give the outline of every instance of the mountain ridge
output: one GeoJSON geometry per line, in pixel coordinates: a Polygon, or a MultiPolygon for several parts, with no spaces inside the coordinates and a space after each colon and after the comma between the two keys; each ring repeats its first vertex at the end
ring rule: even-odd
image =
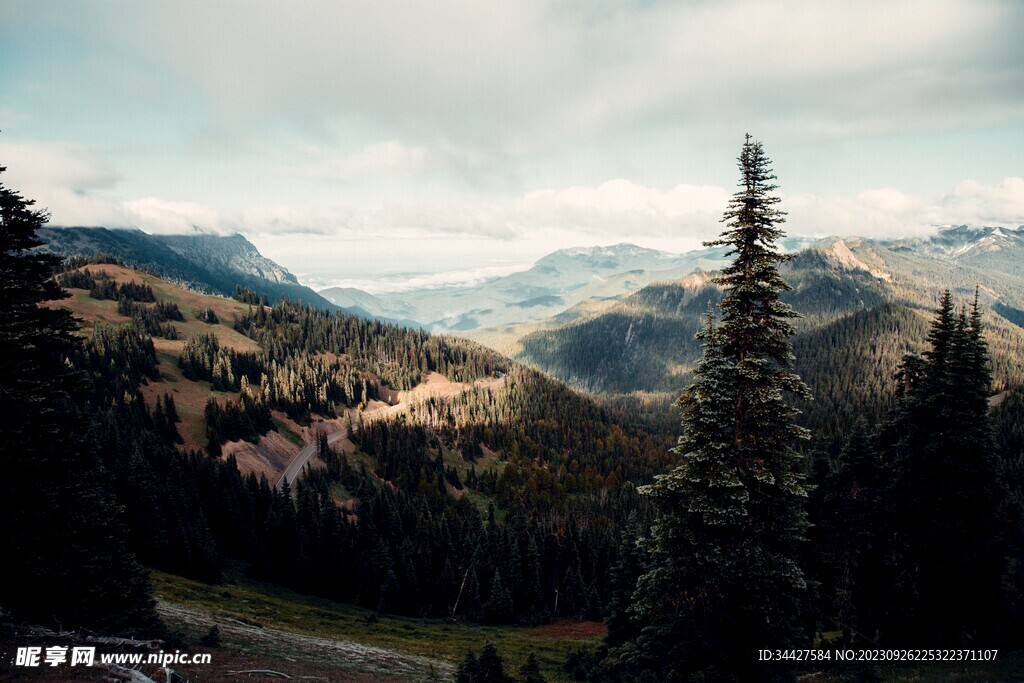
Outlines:
{"type": "Polygon", "coordinates": [[[231,295],[236,286],[248,287],[274,301],[282,296],[328,310],[338,310],[338,306],[303,285],[285,268],[260,254],[257,248],[241,234],[226,236],[207,234],[185,235],[155,235],[136,229],[72,226],[42,228],[38,234],[45,244],[40,249],[65,256],[105,254],[116,257],[130,266],[149,271],[166,279],[183,284],[200,292],[231,295]]]}

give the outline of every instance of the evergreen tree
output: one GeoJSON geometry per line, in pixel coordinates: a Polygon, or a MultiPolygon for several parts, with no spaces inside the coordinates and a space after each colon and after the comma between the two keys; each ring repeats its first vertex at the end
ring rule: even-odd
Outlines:
{"type": "Polygon", "coordinates": [[[786,674],[755,662],[749,651],[750,646],[787,649],[801,644],[799,611],[806,584],[797,560],[806,529],[802,456],[794,449],[794,440],[808,435],[793,423],[797,412],[786,396],[807,397],[808,391],[793,370],[790,340],[795,312],[778,298],[788,287],[777,270],[786,257],[775,248],[784,214],[776,208],[774,177],[760,143],[747,138],[739,159],[741,182],[722,219],[728,226],[720,239],[708,245],[726,245],[734,259],[717,280],[725,290],[721,326],[716,328],[711,311],[701,337],[704,345],[693,383],[682,398],[683,432],[676,449],[682,463],[642,491],[650,497],[657,513],[647,544],[652,566],[638,581],[632,612],[641,627],[639,637],[609,653],[610,665],[627,677],[639,670],[655,671],[667,680],[686,680],[696,675],[737,679],[786,674]]]}
{"type": "Polygon", "coordinates": [[[498,624],[509,623],[512,619],[514,613],[512,599],[499,571],[495,571],[490,586],[490,598],[484,607],[485,616],[490,623],[498,624]]]}
{"type": "Polygon", "coordinates": [[[487,642],[484,646],[478,658],[473,651],[469,651],[463,661],[459,666],[456,673],[456,683],[512,683],[512,679],[507,674],[504,669],[504,663],[493,643],[487,642]]]}
{"type": "Polygon", "coordinates": [[[883,454],[891,467],[890,516],[893,527],[891,548],[891,609],[882,632],[887,643],[962,642],[995,631],[1001,615],[999,588],[1004,566],[1002,547],[1002,508],[1005,492],[990,426],[986,399],[991,386],[977,300],[970,314],[957,314],[949,291],[944,292],[928,335],[929,347],[923,359],[910,357],[904,363],[900,401],[882,433],[883,454]]]}
{"type": "Polygon", "coordinates": [[[605,641],[607,646],[614,648],[636,638],[639,634],[640,624],[630,618],[628,608],[639,577],[643,572],[643,564],[646,558],[644,553],[638,542],[639,534],[639,523],[634,512],[623,526],[616,559],[610,569],[610,598],[608,606],[606,623],[608,631],[605,641]]]}
{"type": "Polygon", "coordinates": [[[384,582],[381,587],[380,596],[378,603],[378,612],[383,613],[394,613],[400,611],[401,603],[402,599],[401,588],[395,572],[392,568],[388,572],[384,582]]]}
{"type": "Polygon", "coordinates": [[[459,611],[464,612],[470,619],[477,620],[481,615],[481,601],[479,580],[475,568],[470,570],[463,591],[459,605],[459,611]]]}
{"type": "Polygon", "coordinates": [[[0,488],[0,545],[4,550],[5,581],[0,582],[0,603],[21,618],[71,627],[84,626],[109,632],[152,632],[157,626],[146,575],[127,547],[126,535],[106,473],[101,468],[98,454],[83,443],[87,381],[82,374],[69,368],[69,358],[77,355],[81,344],[73,334],[78,325],[66,309],[41,307],[40,303],[67,297],[51,276],[61,259],[34,251],[42,243],[35,233],[48,220],[45,212],[32,209],[33,202],[0,184],[0,415],[0,443],[4,444],[0,461],[4,474],[0,488]]]}
{"type": "Polygon", "coordinates": [[[520,669],[520,683],[547,683],[540,670],[539,664],[534,653],[530,652],[526,661],[520,669]]]}
{"type": "Polygon", "coordinates": [[[469,651],[457,669],[456,676],[456,683],[478,683],[479,679],[479,667],[476,655],[473,651],[469,651]]]}
{"type": "Polygon", "coordinates": [[[504,670],[504,663],[495,646],[492,642],[487,642],[482,649],[478,661],[478,683],[510,683],[511,679],[504,670]]]}
{"type": "Polygon", "coordinates": [[[837,460],[835,468],[826,475],[823,482],[815,492],[820,516],[814,527],[813,544],[817,563],[821,565],[821,578],[825,593],[822,598],[825,623],[834,623],[842,633],[842,647],[849,647],[855,637],[866,645],[875,644],[886,591],[882,569],[883,544],[888,531],[885,509],[885,474],[865,423],[859,421],[837,460]]]}

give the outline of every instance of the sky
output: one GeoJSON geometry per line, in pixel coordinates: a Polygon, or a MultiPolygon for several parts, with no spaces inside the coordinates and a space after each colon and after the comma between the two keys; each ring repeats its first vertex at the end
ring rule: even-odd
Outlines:
{"type": "Polygon", "coordinates": [[[271,257],[314,286],[375,280],[402,281],[414,273],[435,275],[416,284],[466,281],[511,271],[557,248],[629,242],[676,252],[694,248],[721,231],[719,220],[738,178],[736,160],[746,132],[760,140],[773,162],[791,234],[889,237],[926,234],[942,224],[1022,225],[1024,218],[1024,3],[1016,0],[736,0],[732,1],[478,0],[347,2],[343,0],[178,0],[174,2],[1,0],[0,5],[0,165],[8,167],[0,181],[49,209],[53,224],[135,227],[151,232],[241,232],[271,257]]]}

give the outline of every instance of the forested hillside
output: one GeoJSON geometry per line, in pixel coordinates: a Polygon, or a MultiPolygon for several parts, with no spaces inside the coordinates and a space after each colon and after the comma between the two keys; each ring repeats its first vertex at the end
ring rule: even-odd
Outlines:
{"type": "MultiPolygon", "coordinates": [[[[944,261],[907,247],[854,239],[833,239],[799,253],[780,269],[793,289],[781,295],[802,317],[795,321],[794,351],[798,370],[811,389],[814,400],[803,404],[805,424],[813,429],[823,445],[836,449],[841,436],[859,415],[881,416],[891,405],[892,379],[904,352],[920,352],[929,310],[934,309],[936,293],[949,286],[962,296],[971,294],[976,283],[981,287],[981,301],[986,307],[986,337],[992,353],[994,390],[1024,385],[1024,331],[1013,317],[1024,292],[1024,280],[1010,268],[982,270],[944,261]]],[[[522,337],[519,358],[578,387],[597,393],[663,392],[671,396],[682,391],[701,348],[695,337],[702,313],[721,298],[721,292],[708,282],[709,275],[695,274],[674,282],[649,285],[605,311],[522,337]]]]}
{"type": "Polygon", "coordinates": [[[381,611],[418,616],[455,616],[493,623],[540,623],[555,616],[602,617],[614,591],[612,569],[623,522],[644,512],[634,488],[667,467],[669,438],[631,425],[580,394],[477,345],[285,301],[273,305],[249,290],[238,289],[232,299],[197,294],[118,264],[74,261],[55,280],[70,289],[71,299],[50,304],[67,306],[84,320],[82,345],[71,361],[91,377],[90,401],[97,407],[90,435],[114,479],[134,551],[147,565],[201,579],[217,581],[227,563],[243,562],[250,574],[381,611]],[[335,451],[322,443],[312,469],[294,485],[275,490],[274,472],[235,460],[236,443],[271,441],[274,432],[313,434],[316,427],[328,431],[352,426],[348,441],[335,451]],[[381,405],[409,399],[409,407],[389,420],[369,419],[381,405]],[[416,392],[430,376],[444,376],[459,392],[416,392]]]}

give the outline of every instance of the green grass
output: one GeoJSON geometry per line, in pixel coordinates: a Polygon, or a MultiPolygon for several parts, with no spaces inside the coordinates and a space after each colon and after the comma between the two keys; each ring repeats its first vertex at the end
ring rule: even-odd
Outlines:
{"type": "Polygon", "coordinates": [[[568,653],[582,646],[597,646],[600,635],[583,636],[561,627],[495,627],[379,615],[370,611],[325,599],[305,595],[273,585],[243,581],[212,586],[154,570],[151,578],[156,598],[189,607],[214,615],[233,618],[251,624],[299,633],[353,641],[407,653],[443,659],[457,664],[469,649],[479,651],[487,641],[494,642],[505,661],[509,673],[516,672],[531,652],[535,654],[546,677],[553,682],[567,680],[560,669],[568,653]]]}
{"type": "Polygon", "coordinates": [[[288,441],[300,448],[302,448],[306,445],[301,436],[290,428],[285,423],[275,418],[273,421],[279,433],[283,435],[288,441]]]}
{"type": "MultiPolygon", "coordinates": [[[[479,509],[482,514],[486,515],[493,502],[492,498],[480,492],[470,488],[464,485],[463,491],[463,495],[479,509]]],[[[495,509],[496,517],[499,521],[503,521],[506,512],[495,505],[495,509]]]]}
{"type": "Polygon", "coordinates": [[[347,489],[342,483],[333,483],[330,488],[330,494],[333,499],[337,501],[345,501],[353,499],[355,496],[350,492],[347,489]]]}

